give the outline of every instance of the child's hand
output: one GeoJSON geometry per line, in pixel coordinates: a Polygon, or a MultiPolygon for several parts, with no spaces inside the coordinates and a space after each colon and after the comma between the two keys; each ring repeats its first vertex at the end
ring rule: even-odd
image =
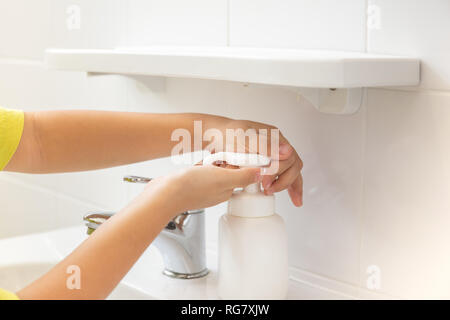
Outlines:
{"type": "MultiPolygon", "coordinates": [[[[243,120],[235,120],[227,118],[214,116],[208,116],[206,123],[206,129],[215,128],[219,129],[225,138],[227,129],[242,129],[241,134],[250,129],[255,130],[258,136],[258,144],[262,142],[267,146],[267,155],[271,157],[273,162],[277,162],[278,168],[277,172],[272,175],[265,175],[262,181],[262,185],[267,195],[287,189],[290,197],[294,205],[299,206],[303,205],[303,181],[301,171],[303,164],[301,159],[296,151],[285,137],[279,131],[279,154],[271,154],[271,137],[270,139],[271,130],[279,130],[275,127],[267,124],[243,120]],[[260,134],[262,129],[267,130],[267,136],[260,134]]],[[[251,153],[261,153],[262,146],[258,145],[257,150],[250,150],[248,145],[244,145],[246,152],[251,153]]],[[[223,143],[223,149],[230,147],[225,139],[223,143]]],[[[224,151],[231,151],[229,150],[214,150],[215,152],[224,151]]]]}
{"type": "Polygon", "coordinates": [[[212,166],[196,166],[177,172],[173,174],[152,180],[147,186],[143,195],[148,194],[153,199],[157,196],[164,200],[168,209],[171,214],[175,215],[185,211],[210,207],[228,200],[231,196],[234,188],[244,187],[250,184],[260,181],[260,168],[246,168],[234,169],[212,166]]]}

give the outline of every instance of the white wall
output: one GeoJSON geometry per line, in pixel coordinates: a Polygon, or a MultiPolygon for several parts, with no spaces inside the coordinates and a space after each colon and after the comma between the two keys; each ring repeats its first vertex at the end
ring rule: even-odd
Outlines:
{"type": "MultiPolygon", "coordinates": [[[[286,193],[277,194],[277,208],[288,224],[292,276],[296,279],[352,297],[450,297],[450,258],[448,254],[450,211],[450,47],[450,2],[446,0],[212,0],[14,0],[0,0],[0,105],[35,110],[54,108],[83,108],[155,112],[206,112],[272,123],[280,127],[304,159],[305,199],[303,208],[293,208],[286,193]],[[419,88],[393,89],[369,89],[363,108],[357,114],[346,116],[320,114],[302,98],[284,89],[215,81],[168,79],[164,82],[152,78],[111,76],[87,77],[84,73],[48,71],[43,64],[43,51],[47,46],[104,48],[127,45],[149,45],[153,44],[223,45],[339,49],[411,55],[423,58],[422,83],[419,88]],[[76,4],[81,10],[81,29],[67,30],[67,7],[76,4]],[[374,277],[366,272],[371,265],[381,270],[381,289],[370,291],[365,285],[374,277]]],[[[173,167],[166,159],[141,164],[86,173],[36,176],[0,173],[0,238],[81,223],[82,215],[92,209],[118,210],[138,191],[120,182],[124,174],[155,176],[170,172],[173,167]]],[[[215,249],[217,217],[225,210],[222,205],[208,210],[208,247],[215,249]]]]}

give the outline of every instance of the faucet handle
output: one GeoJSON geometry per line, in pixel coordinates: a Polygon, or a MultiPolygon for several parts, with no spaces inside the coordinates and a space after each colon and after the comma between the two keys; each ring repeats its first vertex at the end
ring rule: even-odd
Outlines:
{"type": "MultiPolygon", "coordinates": [[[[94,212],[86,214],[83,218],[84,223],[87,228],[87,234],[90,235],[105,222],[115,214],[114,212],[94,212]]],[[[188,216],[193,214],[204,213],[204,208],[199,210],[193,210],[182,213],[176,216],[170,221],[169,221],[165,227],[166,230],[171,230],[173,231],[177,229],[183,229],[183,224],[185,220],[188,216]]]]}
{"type": "Polygon", "coordinates": [[[137,176],[133,176],[131,175],[129,176],[125,176],[123,179],[123,181],[131,183],[143,183],[145,184],[151,181],[153,179],[151,178],[137,176]]]}
{"type": "Polygon", "coordinates": [[[87,228],[87,234],[89,235],[93,233],[97,228],[107,220],[115,214],[112,212],[104,212],[100,213],[96,212],[94,213],[90,213],[84,216],[83,219],[87,228]]]}
{"type": "MultiPolygon", "coordinates": [[[[171,221],[169,221],[165,228],[167,230],[174,231],[178,229],[183,229],[182,225],[188,216],[196,214],[204,214],[204,209],[198,209],[196,210],[189,210],[185,212],[183,212],[174,217],[171,221]]],[[[152,179],[152,178],[137,176],[130,175],[128,176],[123,177],[123,181],[131,183],[140,183],[145,184],[149,183],[152,179]]],[[[86,225],[89,227],[88,222],[86,225]]],[[[98,226],[99,224],[95,225],[98,226]]]]}

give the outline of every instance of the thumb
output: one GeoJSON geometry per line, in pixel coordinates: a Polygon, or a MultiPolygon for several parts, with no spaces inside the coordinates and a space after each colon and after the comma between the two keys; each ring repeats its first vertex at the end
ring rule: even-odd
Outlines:
{"type": "Polygon", "coordinates": [[[241,168],[237,169],[225,169],[230,178],[229,180],[230,186],[230,188],[242,187],[246,187],[250,184],[258,182],[260,179],[260,168],[241,168]]]}

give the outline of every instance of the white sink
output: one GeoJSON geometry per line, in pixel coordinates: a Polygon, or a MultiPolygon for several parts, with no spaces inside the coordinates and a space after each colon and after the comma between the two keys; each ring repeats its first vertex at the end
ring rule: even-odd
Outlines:
{"type": "MultiPolygon", "coordinates": [[[[74,227],[49,232],[4,239],[0,240],[0,287],[15,292],[38,278],[60,261],[82,242],[86,237],[86,227],[74,227]]],[[[172,279],[162,274],[163,266],[162,259],[157,249],[151,246],[143,255],[111,294],[108,299],[217,299],[215,292],[216,283],[214,270],[207,276],[201,279],[185,280],[172,279]]]]}
{"type": "Polygon", "coordinates": [[[15,292],[26,286],[28,284],[35,280],[46,272],[51,269],[52,265],[44,263],[40,264],[36,263],[30,264],[25,264],[5,266],[0,268],[0,285],[1,287],[10,291],[15,292]]]}
{"type": "MultiPolygon", "coordinates": [[[[0,287],[14,292],[24,287],[46,272],[76,248],[87,237],[84,225],[79,227],[66,228],[44,233],[33,234],[12,238],[0,239],[0,287]]],[[[218,299],[217,292],[217,255],[212,251],[207,251],[207,265],[210,272],[206,277],[189,280],[183,280],[170,278],[162,274],[163,262],[160,253],[154,246],[150,246],[111,294],[108,299],[177,299],[181,300],[212,299],[218,299]]],[[[296,281],[291,280],[287,299],[330,299],[329,293],[325,295],[319,290],[313,289],[296,281]]]]}

